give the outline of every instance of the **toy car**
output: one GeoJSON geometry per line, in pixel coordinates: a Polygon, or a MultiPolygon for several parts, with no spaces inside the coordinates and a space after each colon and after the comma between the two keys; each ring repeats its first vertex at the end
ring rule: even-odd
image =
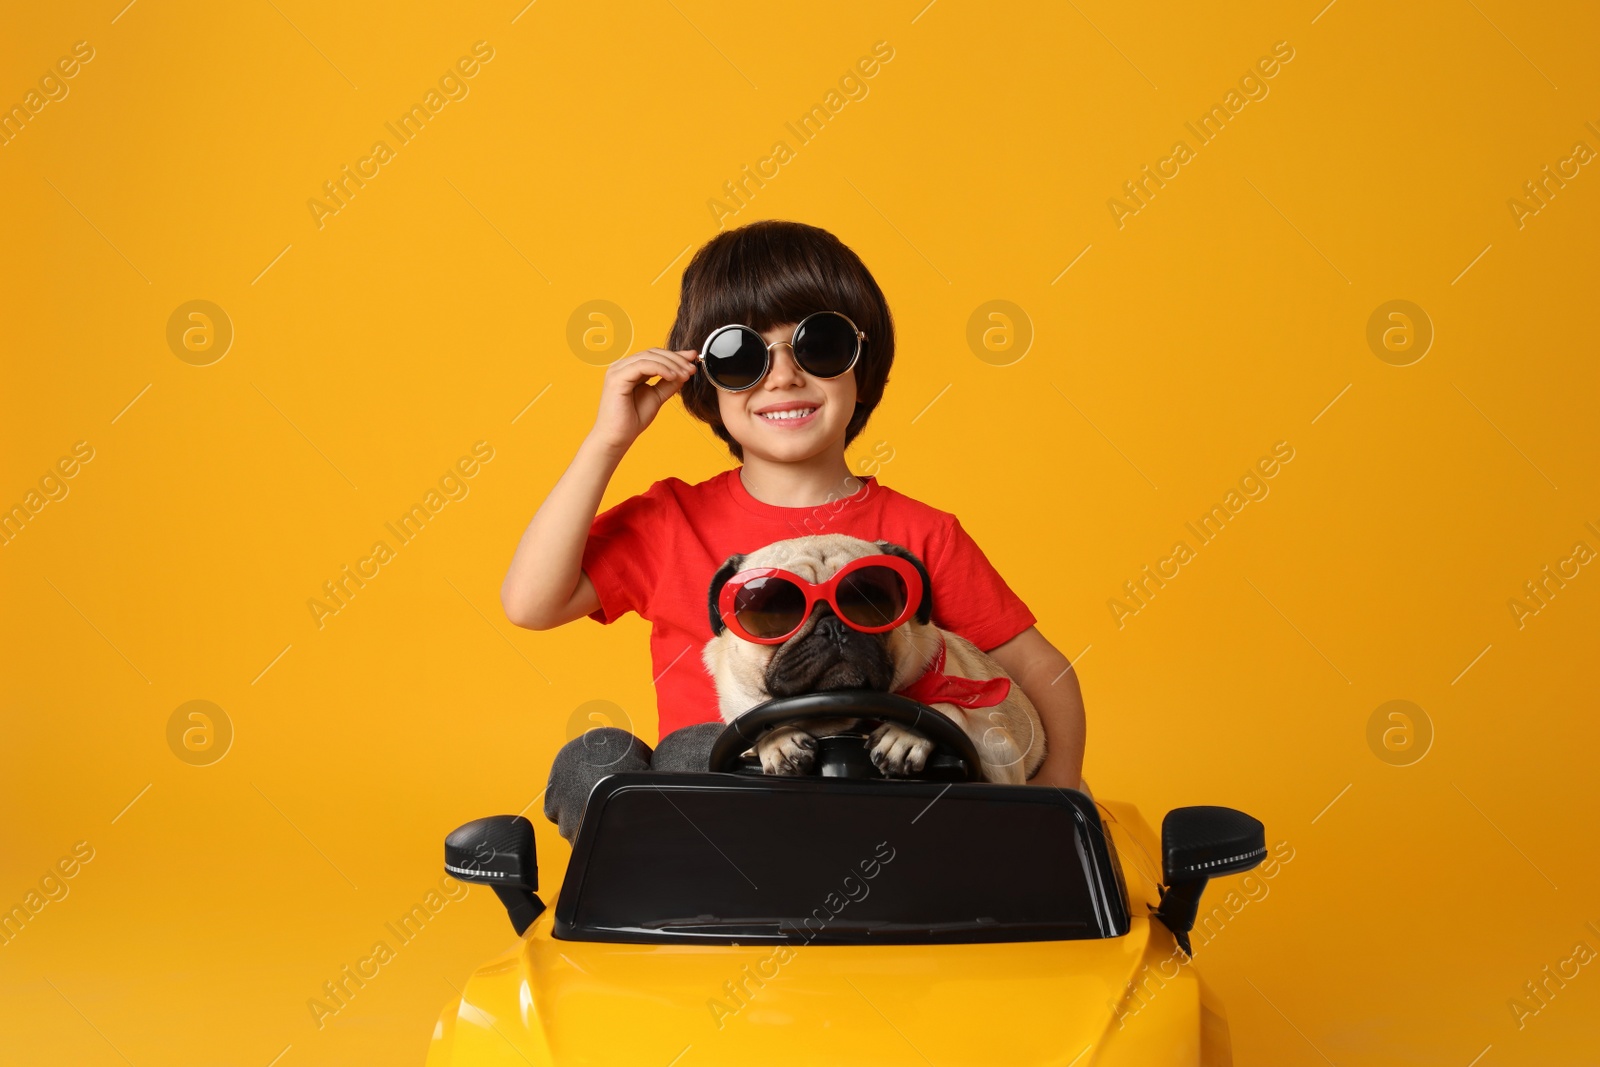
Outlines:
{"type": "Polygon", "coordinates": [[[1218,807],[1175,808],[1163,821],[1159,878],[1150,831],[1130,804],[1095,802],[1079,791],[982,782],[977,751],[961,728],[935,710],[891,693],[845,690],[770,700],[726,726],[712,750],[709,773],[622,772],[602,779],[591,793],[553,910],[540,902],[532,825],[519,815],[468,822],[446,838],[446,872],[461,880],[492,886],[505,904],[521,941],[474,973],[436,1025],[428,1067],[755,1064],[1055,1064],[1063,1067],[1231,1062],[1224,1012],[1189,963],[1189,935],[1207,878],[1252,869],[1266,856],[1263,824],[1240,812],[1218,807]],[[746,751],[763,730],[799,720],[844,715],[869,719],[855,733],[819,739],[813,776],[769,777],[746,751]],[[867,755],[866,734],[885,719],[907,726],[937,745],[919,779],[882,780],[867,755]]]}

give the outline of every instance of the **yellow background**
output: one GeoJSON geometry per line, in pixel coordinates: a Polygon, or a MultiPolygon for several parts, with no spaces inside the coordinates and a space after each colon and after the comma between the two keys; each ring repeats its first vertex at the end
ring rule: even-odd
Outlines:
{"type": "MultiPolygon", "coordinates": [[[[80,39],[96,54],[0,155],[5,214],[2,505],[17,504],[80,439],[95,456],[0,554],[5,606],[0,906],[12,907],[80,840],[95,856],[0,954],[0,1033],[6,1062],[244,1064],[417,1063],[451,989],[512,936],[487,891],[450,904],[320,1031],[306,1003],[440,881],[441,835],[467,818],[529,806],[580,705],[606,700],[655,738],[645,622],[520,632],[499,613],[497,589],[517,537],[592,421],[604,360],[663,342],[687,257],[718,229],[708,201],[784,139],[795,155],[726,225],[778,216],[825,226],[861,254],[891,301],[901,346],[890,390],[850,459],[888,443],[883,483],[958,515],[1081,673],[1089,718],[1087,774],[1098,793],[1137,802],[1152,823],[1178,803],[1225,803],[1256,813],[1295,858],[1199,957],[1230,1010],[1239,1064],[1588,1064],[1599,1050],[1600,974],[1591,963],[1519,1027],[1508,1002],[1583,941],[1599,951],[1594,650],[1600,579],[1591,563],[1520,629],[1506,602],[1581,540],[1600,550],[1595,444],[1594,260],[1600,181],[1591,162],[1521,228],[1506,203],[1581,140],[1600,150],[1595,14],[1581,5],[1468,2],[1204,5],[826,4],[783,9],[703,1],[372,4],[110,2],[9,8],[0,40],[0,104],[10,108],[80,39]],[[1280,440],[1296,450],[1270,487],[1120,630],[1106,604],[1280,440]],[[320,630],[306,605],[480,439],[495,457],[320,630]],[[1268,87],[1120,230],[1107,205],[1281,40],[1295,50],[1268,87]],[[495,57],[320,230],[306,206],[481,39],[495,57]],[[1392,298],[1419,304],[1437,335],[1419,363],[1392,367],[1367,347],[1367,318],[1392,298]],[[168,317],[194,298],[223,307],[236,335],[221,361],[193,367],[167,347],[168,317]],[[187,766],[166,742],[173,709],[198,698],[223,708],[236,736],[219,763],[187,766]],[[1368,745],[1368,718],[1397,698],[1423,708],[1435,738],[1420,763],[1391,766],[1368,745]],[[1019,362],[968,347],[969,317],[991,299],[1020,306],[1035,334],[1019,362]],[[895,53],[809,145],[786,130],[881,40],[895,53]],[[632,344],[598,356],[568,345],[568,319],[592,299],[624,309],[632,344]]],[[[607,506],[670,474],[697,482],[732,463],[675,400],[627,457],[606,495],[607,506]]],[[[547,897],[558,887],[567,848],[539,816],[547,897]]]]}

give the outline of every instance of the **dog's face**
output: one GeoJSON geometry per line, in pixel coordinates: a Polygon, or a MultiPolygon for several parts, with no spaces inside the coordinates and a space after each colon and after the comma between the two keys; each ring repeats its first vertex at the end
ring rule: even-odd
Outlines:
{"type": "Polygon", "coordinates": [[[920,674],[937,639],[931,625],[931,591],[924,564],[904,548],[884,542],[871,542],[835,533],[780,541],[752,553],[732,555],[719,569],[710,584],[709,599],[715,637],[704,648],[703,659],[717,685],[720,709],[727,720],[772,697],[850,688],[895,691],[920,674]],[[722,626],[716,605],[723,585],[738,571],[759,567],[780,567],[816,584],[827,580],[843,565],[862,556],[895,554],[911,561],[923,575],[924,598],[916,615],[908,623],[882,633],[865,633],[846,625],[826,603],[818,603],[798,631],[782,644],[768,645],[748,641],[722,626]]]}

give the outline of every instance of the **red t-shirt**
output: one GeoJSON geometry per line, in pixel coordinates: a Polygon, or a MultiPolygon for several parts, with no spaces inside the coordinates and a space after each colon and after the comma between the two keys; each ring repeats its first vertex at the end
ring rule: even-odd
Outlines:
{"type": "Polygon", "coordinates": [[[933,624],[963,636],[987,652],[1035,624],[1036,617],[997,572],[955,516],[906,497],[868,477],[854,495],[813,507],[780,507],[752,498],[735,468],[694,485],[670,477],[596,516],[581,560],[602,605],[589,617],[608,625],[630,610],[652,622],[651,648],[661,736],[687,725],[720,720],[714,683],[700,656],[711,636],[708,605],[709,583],[717,568],[733,553],[754,551],[774,542],[812,534],[837,533],[903,545],[925,563],[933,588],[933,624]]]}

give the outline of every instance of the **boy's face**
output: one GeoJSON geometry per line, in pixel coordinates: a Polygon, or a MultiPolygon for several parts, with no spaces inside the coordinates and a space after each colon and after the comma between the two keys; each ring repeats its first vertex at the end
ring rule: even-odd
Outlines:
{"type": "Polygon", "coordinates": [[[800,462],[827,451],[842,452],[844,436],[856,404],[857,392],[854,370],[833,379],[820,379],[804,372],[795,361],[790,345],[796,325],[788,323],[775,326],[761,335],[767,343],[787,342],[771,349],[769,371],[753,388],[735,394],[718,389],[719,410],[724,426],[747,454],[778,462],[800,462]]]}

